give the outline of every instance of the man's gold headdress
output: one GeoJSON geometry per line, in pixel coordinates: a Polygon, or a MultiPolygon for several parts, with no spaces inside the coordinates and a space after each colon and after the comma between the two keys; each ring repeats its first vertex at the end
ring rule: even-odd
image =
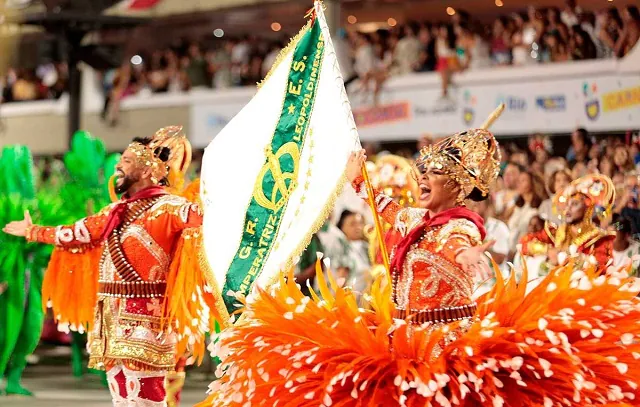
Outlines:
{"type": "Polygon", "coordinates": [[[492,133],[484,129],[472,129],[454,135],[422,149],[416,164],[422,172],[433,166],[451,176],[460,186],[465,198],[475,189],[479,190],[483,197],[487,196],[490,188],[499,174],[501,157],[498,145],[492,133]]]}
{"type": "Polygon", "coordinates": [[[153,136],[151,141],[146,145],[139,142],[132,142],[127,148],[137,156],[140,165],[151,167],[152,171],[152,180],[155,184],[162,180],[167,179],[172,184],[179,181],[190,164],[191,160],[191,147],[186,137],[182,131],[183,126],[170,126],[159,129],[153,136]],[[160,158],[163,147],[169,149],[169,156],[165,162],[160,158]]]}

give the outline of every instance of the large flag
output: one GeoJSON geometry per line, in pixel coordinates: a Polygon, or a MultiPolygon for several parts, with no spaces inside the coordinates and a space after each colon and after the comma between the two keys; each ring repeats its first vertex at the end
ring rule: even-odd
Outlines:
{"type": "Polygon", "coordinates": [[[359,146],[358,135],[321,4],[316,1],[313,15],[306,25],[283,51],[253,98],[212,141],[204,153],[201,176],[201,191],[204,208],[204,248],[215,281],[224,298],[227,309],[232,312],[238,309],[236,295],[247,296],[255,285],[266,287],[276,279],[280,271],[289,269],[331,212],[333,205],[345,182],[344,170],[350,152],[359,146]]]}

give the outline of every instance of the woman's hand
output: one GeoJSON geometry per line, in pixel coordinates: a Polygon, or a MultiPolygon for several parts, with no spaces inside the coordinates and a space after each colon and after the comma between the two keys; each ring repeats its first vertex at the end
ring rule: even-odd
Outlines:
{"type": "Polygon", "coordinates": [[[478,281],[485,281],[492,277],[493,274],[489,266],[487,257],[484,253],[494,245],[495,241],[490,241],[483,244],[464,250],[456,257],[456,261],[462,268],[466,272],[473,275],[478,281]]]}
{"type": "Polygon", "coordinates": [[[347,163],[346,170],[346,175],[349,182],[353,183],[362,173],[362,167],[365,162],[367,157],[364,150],[351,153],[351,154],[347,163]]]}

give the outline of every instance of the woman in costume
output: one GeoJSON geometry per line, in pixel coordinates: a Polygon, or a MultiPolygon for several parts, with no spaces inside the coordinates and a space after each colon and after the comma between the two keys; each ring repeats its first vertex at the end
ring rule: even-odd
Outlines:
{"type": "MultiPolygon", "coordinates": [[[[211,384],[211,395],[203,405],[251,406],[542,406],[631,405],[639,395],[640,370],[633,356],[640,357],[639,329],[640,303],[634,298],[639,288],[635,280],[598,278],[594,269],[574,270],[570,264],[553,272],[529,294],[513,278],[506,282],[498,273],[496,287],[475,305],[471,299],[474,271],[463,265],[483,236],[482,220],[461,205],[464,199],[484,199],[498,172],[497,146],[492,135],[484,130],[473,130],[453,136],[423,151],[419,160],[422,197],[431,214],[412,208],[402,210],[389,198],[376,192],[377,211],[405,236],[394,249],[391,272],[393,280],[391,297],[382,284],[374,284],[368,298],[371,308],[358,306],[353,293],[328,282],[335,293],[321,280],[322,300],[304,298],[294,280],[282,278],[278,286],[249,301],[241,321],[222,335],[214,352],[222,356],[221,379],[211,384]]],[[[364,192],[358,172],[364,155],[357,153],[346,170],[355,189],[364,192]]]]}

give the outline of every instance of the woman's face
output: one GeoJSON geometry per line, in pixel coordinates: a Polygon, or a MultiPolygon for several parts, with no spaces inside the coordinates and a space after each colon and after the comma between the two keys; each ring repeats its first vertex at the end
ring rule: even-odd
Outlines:
{"type": "Polygon", "coordinates": [[[422,202],[422,206],[434,212],[438,212],[454,205],[459,192],[459,186],[454,182],[450,176],[445,174],[443,170],[429,165],[424,173],[420,174],[419,185],[421,192],[420,201],[422,202]]]}
{"type": "Polygon", "coordinates": [[[628,163],[629,157],[625,147],[621,146],[620,146],[615,149],[614,157],[614,161],[616,165],[616,166],[621,167],[625,166],[628,163]]]}
{"type": "Polygon", "coordinates": [[[600,173],[601,173],[607,176],[611,177],[614,169],[613,164],[610,159],[609,159],[605,157],[600,162],[599,169],[600,173]]]}
{"type": "Polygon", "coordinates": [[[344,233],[348,240],[353,241],[362,240],[364,236],[363,232],[364,228],[364,222],[363,217],[359,214],[354,213],[346,217],[342,225],[342,232],[344,233]]]}
{"type": "Polygon", "coordinates": [[[515,189],[517,185],[517,181],[520,174],[520,172],[517,166],[510,164],[505,169],[503,176],[504,184],[507,189],[515,189]]]}
{"type": "Polygon", "coordinates": [[[563,189],[570,184],[571,180],[567,174],[563,172],[559,172],[555,174],[554,185],[554,189],[557,193],[563,189]]]}
{"type": "Polygon", "coordinates": [[[522,195],[528,194],[532,192],[532,186],[533,188],[531,177],[528,173],[524,172],[519,175],[518,180],[518,184],[517,189],[519,194],[522,195]]]}
{"type": "Polygon", "coordinates": [[[591,159],[597,159],[600,155],[600,146],[597,144],[593,144],[590,149],[589,152],[588,157],[591,159]]]}

